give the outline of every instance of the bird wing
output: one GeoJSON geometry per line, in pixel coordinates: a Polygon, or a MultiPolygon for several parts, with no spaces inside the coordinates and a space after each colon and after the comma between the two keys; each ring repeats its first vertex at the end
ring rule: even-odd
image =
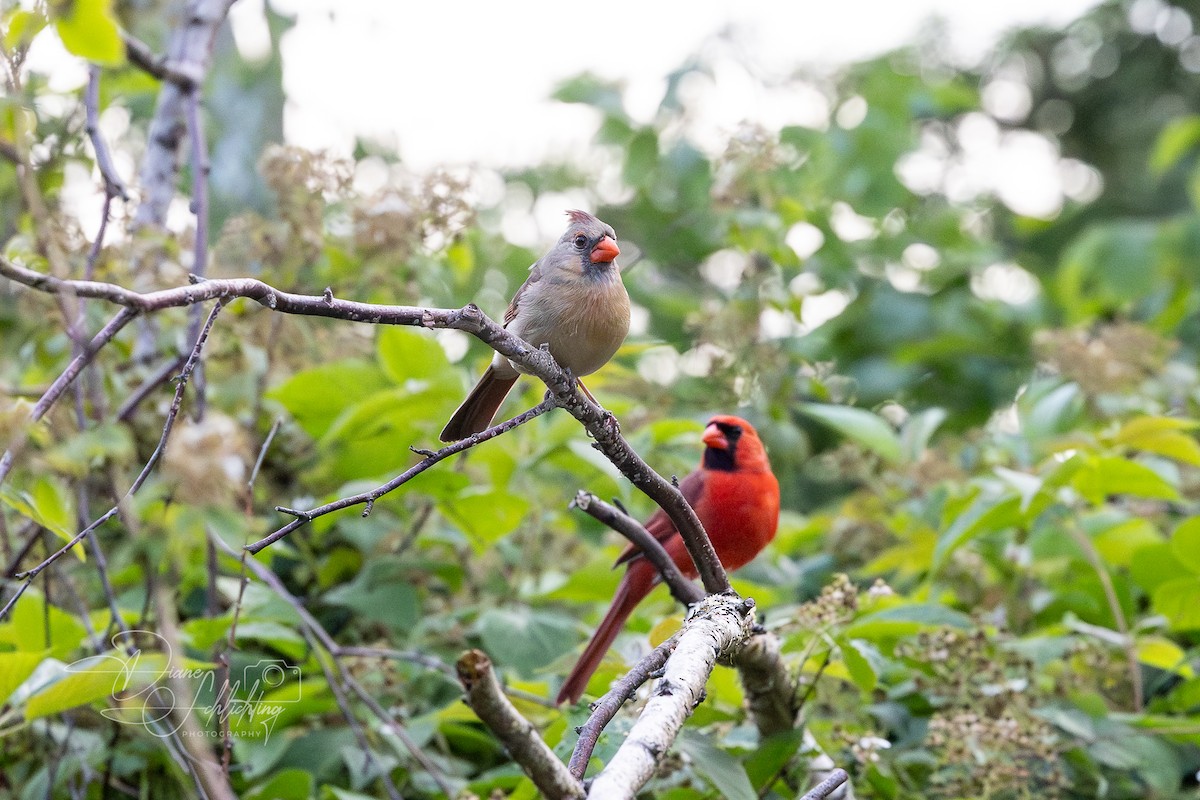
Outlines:
{"type": "Polygon", "coordinates": [[[519,311],[520,301],[528,289],[534,284],[541,280],[543,274],[540,261],[531,266],[529,276],[519,288],[512,298],[504,316],[504,325],[507,327],[516,317],[519,311]]]}
{"type": "MultiPolygon", "coordinates": [[[[678,535],[674,525],[667,514],[660,508],[654,512],[644,525],[647,531],[665,546],[671,538],[678,535]]],[[[706,474],[702,469],[689,473],[679,485],[679,489],[685,500],[695,509],[699,500],[703,495],[706,474]]],[[[613,566],[619,566],[642,556],[642,551],[631,543],[621,554],[613,566]]]]}

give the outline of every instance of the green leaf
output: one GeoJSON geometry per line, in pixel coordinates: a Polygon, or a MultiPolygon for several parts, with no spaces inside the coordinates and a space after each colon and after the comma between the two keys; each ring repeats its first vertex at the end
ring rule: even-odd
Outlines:
{"type": "Polygon", "coordinates": [[[269,392],[268,396],[281,402],[303,430],[314,439],[320,439],[338,416],[351,406],[371,394],[389,388],[387,377],[376,364],[364,361],[346,360],[298,372],[284,383],[269,392]]]}
{"type": "Polygon", "coordinates": [[[839,644],[839,650],[843,662],[852,680],[864,694],[868,694],[874,690],[877,683],[877,677],[874,667],[860,649],[866,646],[864,642],[852,640],[841,640],[839,644]]]}
{"type": "Polygon", "coordinates": [[[399,632],[408,632],[420,619],[420,597],[408,577],[406,567],[398,562],[388,559],[369,562],[352,583],[341,586],[325,594],[326,602],[354,609],[366,621],[379,623],[399,632]]]}
{"type": "Polygon", "coordinates": [[[1084,459],[1080,468],[1071,479],[1071,484],[1092,504],[1101,505],[1109,495],[1128,495],[1152,499],[1179,500],[1178,491],[1153,470],[1148,467],[1125,458],[1114,456],[1080,456],[1084,459]]]}
{"type": "Polygon", "coordinates": [[[453,500],[439,503],[439,508],[468,534],[478,549],[486,548],[516,529],[529,511],[530,502],[522,496],[505,491],[469,489],[453,500]]]}
{"type": "Polygon", "coordinates": [[[757,800],[758,795],[750,781],[745,768],[740,761],[705,738],[690,733],[679,740],[679,748],[691,757],[693,769],[716,789],[720,796],[729,800],[757,800]]]}
{"type": "MultiPolygon", "coordinates": [[[[74,502],[68,490],[59,482],[47,476],[36,478],[28,490],[21,491],[10,484],[0,485],[0,501],[14,510],[54,533],[66,542],[75,536],[74,526],[75,512],[74,502]]],[[[80,544],[71,549],[80,560],[86,560],[84,548],[80,544]]]]}
{"type": "Polygon", "coordinates": [[[1097,550],[1107,564],[1119,567],[1128,567],[1132,562],[1134,555],[1143,548],[1163,543],[1163,537],[1151,523],[1141,517],[1120,522],[1105,529],[1096,534],[1093,541],[1097,550]]]}
{"type": "Polygon", "coordinates": [[[1152,636],[1138,639],[1136,649],[1138,661],[1142,663],[1165,671],[1174,673],[1189,680],[1194,677],[1194,670],[1188,662],[1188,655],[1178,644],[1164,637],[1152,636]]]}
{"type": "Polygon", "coordinates": [[[1183,432],[1200,426],[1196,420],[1165,417],[1139,417],[1130,421],[1123,426],[1114,437],[1114,444],[1127,446],[1134,449],[1158,454],[1192,465],[1200,465],[1200,445],[1194,437],[1183,432]]]}
{"type": "Polygon", "coordinates": [[[29,45],[33,40],[48,24],[48,20],[44,13],[34,10],[33,11],[17,8],[0,20],[0,28],[4,29],[3,43],[5,49],[12,51],[29,45]]]}
{"type": "Polygon", "coordinates": [[[1194,573],[1200,574],[1200,516],[1195,516],[1185,520],[1177,526],[1171,536],[1170,543],[1171,552],[1177,560],[1194,573]]]}
{"type": "Polygon", "coordinates": [[[489,656],[498,664],[515,668],[525,675],[531,675],[536,670],[549,664],[572,649],[578,640],[574,621],[564,616],[518,607],[488,609],[481,614],[476,624],[476,629],[489,656]]]}
{"type": "Polygon", "coordinates": [[[760,741],[757,747],[745,758],[744,767],[752,785],[761,791],[767,788],[767,782],[778,778],[783,767],[798,751],[804,739],[804,728],[797,728],[774,735],[760,741]]]}
{"type": "Polygon", "coordinates": [[[113,13],[111,0],[61,0],[50,4],[51,16],[65,48],[74,55],[103,66],[113,67],[122,65],[125,61],[125,50],[116,19],[113,13]]]}
{"type": "Polygon", "coordinates": [[[896,462],[901,460],[901,448],[900,441],[890,424],[873,413],[862,409],[846,406],[811,403],[805,403],[799,406],[800,412],[829,426],[845,436],[861,444],[889,461],[896,462]]]}
{"type": "Polygon", "coordinates": [[[973,626],[970,618],[958,611],[936,603],[907,603],[862,616],[844,630],[843,636],[848,639],[864,639],[871,642],[894,639],[914,634],[924,630],[949,626],[965,630],[973,626]]]}
{"type": "Polygon", "coordinates": [[[35,652],[0,652],[0,706],[4,705],[6,700],[12,695],[13,691],[25,681],[45,658],[44,654],[35,652]]]}
{"type": "Polygon", "coordinates": [[[972,538],[1016,525],[1024,516],[1021,510],[1022,498],[1008,493],[997,496],[982,492],[959,514],[945,531],[940,534],[936,545],[931,569],[935,572],[941,568],[952,553],[972,538]]]}
{"type": "Polygon", "coordinates": [[[312,794],[314,786],[314,775],[307,770],[298,768],[289,768],[277,772],[267,781],[252,788],[242,796],[247,800],[309,800],[312,794]]]}
{"type": "Polygon", "coordinates": [[[948,414],[945,409],[935,407],[923,410],[910,416],[905,422],[900,431],[900,442],[904,463],[914,463],[920,460],[925,452],[934,433],[947,418],[948,414]]]}
{"type": "Polygon", "coordinates": [[[402,385],[409,380],[423,380],[446,381],[453,375],[449,362],[442,347],[429,335],[403,326],[386,326],[380,331],[377,342],[377,353],[382,369],[394,383],[402,385]]]}
{"type": "Polygon", "coordinates": [[[1179,631],[1190,631],[1200,629],[1200,577],[1190,577],[1163,582],[1152,593],[1152,604],[1155,611],[1166,617],[1172,629],[1179,631]]]}
{"type": "Polygon", "coordinates": [[[68,657],[78,649],[86,635],[86,629],[74,616],[52,605],[45,604],[41,594],[31,590],[25,594],[12,610],[9,624],[0,624],[0,641],[11,645],[18,651],[36,653],[62,659],[68,657]]]}
{"type": "Polygon", "coordinates": [[[124,698],[140,697],[146,688],[156,684],[165,673],[169,662],[163,653],[140,653],[135,657],[108,655],[91,657],[69,665],[61,677],[31,695],[25,706],[25,720],[32,720],[116,696],[124,698]]]}
{"type": "Polygon", "coordinates": [[[1200,144],[1200,115],[1191,114],[1171,119],[1163,126],[1149,158],[1149,165],[1151,173],[1156,176],[1161,176],[1176,165],[1200,144]]]}

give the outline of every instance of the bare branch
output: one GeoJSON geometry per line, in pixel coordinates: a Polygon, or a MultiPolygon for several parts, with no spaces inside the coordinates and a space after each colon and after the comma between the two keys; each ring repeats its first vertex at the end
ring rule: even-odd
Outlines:
{"type": "Polygon", "coordinates": [[[50,292],[70,292],[82,297],[97,297],[144,311],[189,305],[206,299],[246,297],[278,312],[327,317],[372,324],[390,324],[459,329],[471,334],[546,383],[557,404],[581,422],[595,441],[594,445],[638,488],[663,509],[675,525],[696,564],[704,589],[710,593],[729,591],[728,579],[694,511],[674,485],[651,469],[620,434],[615,418],[579,392],[577,380],[555,362],[549,353],[522,340],[486,316],[472,303],[460,309],[436,309],[406,306],[377,305],[337,299],[329,295],[315,296],[286,293],[258,280],[244,278],[200,281],[197,285],[142,294],[108,283],[61,280],[20,267],[0,256],[0,274],[39,290],[50,292]]]}
{"type": "Polygon", "coordinates": [[[644,554],[655,567],[675,598],[685,605],[690,605],[704,598],[704,593],[681,573],[661,543],[639,522],[613,505],[605,502],[589,492],[580,490],[570,505],[574,508],[578,508],[625,537],[644,554]]]}
{"type": "Polygon", "coordinates": [[[134,227],[160,226],[165,223],[168,206],[175,195],[180,145],[184,136],[186,107],[193,89],[202,83],[209,67],[216,35],[234,0],[187,0],[182,24],[172,33],[164,68],[174,79],[162,86],[155,114],[148,131],[147,146],[140,173],[144,196],[135,216],[134,227]]]}
{"type": "Polygon", "coordinates": [[[13,466],[16,454],[27,441],[31,425],[42,419],[52,406],[63,394],[77,376],[93,359],[98,351],[119,333],[121,329],[137,315],[137,310],[126,307],[113,317],[72,360],[64,371],[50,386],[31,410],[28,420],[28,425],[22,427],[9,441],[3,456],[0,456],[0,484],[4,481],[13,466]]]}
{"type": "Polygon", "coordinates": [[[182,403],[183,396],[188,380],[198,361],[218,313],[225,303],[223,301],[214,305],[180,377],[173,402],[168,412],[158,444],[145,465],[120,501],[73,537],[70,541],[30,570],[17,574],[16,578],[25,580],[24,584],[0,611],[0,619],[4,618],[15,603],[38,574],[60,558],[97,528],[118,513],[122,502],[126,501],[141,488],[165,450],[166,444],[182,403]]]}
{"type": "Polygon", "coordinates": [[[466,694],[466,701],[485,724],[500,740],[512,758],[530,778],[547,798],[584,798],[583,788],[541,738],[534,726],[524,719],[504,694],[493,672],[490,660],[481,650],[469,650],[462,655],[457,663],[458,676],[466,694]]]}
{"type": "Polygon", "coordinates": [[[652,777],[659,761],[677,737],[684,722],[703,698],[704,687],[719,657],[726,656],[744,641],[754,623],[753,602],[728,595],[710,595],[694,607],[681,632],[675,651],[667,661],[664,674],[656,686],[641,715],[612,759],[593,781],[589,796],[598,798],[631,797],[652,777]]]}
{"type": "MultiPolygon", "coordinates": [[[[441,769],[422,752],[399,722],[364,691],[341,662],[339,656],[346,652],[294,594],[290,592],[274,572],[245,554],[234,551],[211,530],[209,536],[214,545],[232,558],[237,558],[282,599],[289,604],[304,624],[306,634],[328,654],[334,666],[330,668],[323,659],[318,659],[348,723],[355,732],[366,757],[371,758],[361,727],[349,709],[344,692],[332,673],[335,669],[342,685],[350,689],[366,702],[374,714],[400,739],[415,761],[429,774],[448,797],[453,797],[455,793],[441,769]]],[[[386,773],[383,777],[391,795],[399,796],[386,773]]]]}
{"type": "Polygon", "coordinates": [[[485,430],[430,454],[424,459],[386,483],[372,490],[344,498],[307,511],[301,511],[278,506],[275,510],[297,517],[293,521],[260,540],[245,547],[249,552],[256,554],[266,547],[314,519],[332,512],[356,505],[365,504],[363,516],[367,516],[376,500],[394,490],[427,469],[448,457],[509,431],[555,407],[554,401],[548,398],[537,406],[501,424],[493,426],[485,430]]]}
{"type": "Polygon", "coordinates": [[[829,776],[808,792],[802,796],[801,800],[824,800],[832,795],[835,791],[839,787],[848,780],[848,775],[843,769],[833,769],[829,776]]]}
{"type": "Polygon", "coordinates": [[[601,698],[592,705],[592,713],[586,722],[578,729],[579,738],[568,763],[568,769],[575,778],[582,780],[592,753],[603,730],[627,700],[656,672],[661,669],[678,644],[678,636],[673,636],[644,657],[601,698]]]}
{"type": "MultiPolygon", "coordinates": [[[[97,164],[104,182],[107,198],[117,197],[126,202],[129,198],[127,188],[117,172],[109,150],[100,133],[99,124],[99,98],[100,68],[94,64],[89,67],[89,81],[85,95],[86,131],[93,146],[97,164]]],[[[107,220],[107,204],[104,219],[107,220]]],[[[103,236],[98,236],[98,242],[103,236]]]]}

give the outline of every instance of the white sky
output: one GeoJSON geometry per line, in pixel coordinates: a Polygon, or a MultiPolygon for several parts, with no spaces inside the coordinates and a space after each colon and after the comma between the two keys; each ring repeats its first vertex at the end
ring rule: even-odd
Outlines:
{"type": "MultiPolygon", "coordinates": [[[[594,130],[595,115],[585,109],[546,100],[558,81],[586,70],[627,83],[633,112],[647,115],[661,96],[665,77],[715,32],[732,25],[739,30],[748,60],[761,75],[783,74],[802,64],[827,65],[872,55],[911,41],[923,22],[936,13],[949,23],[951,50],[968,60],[980,56],[1005,30],[1022,23],[1062,25],[1096,4],[1097,0],[746,0],[733,4],[704,0],[686,3],[609,0],[591,7],[538,0],[514,4],[471,0],[421,3],[276,0],[276,8],[299,19],[284,41],[287,138],[297,144],[349,153],[355,132],[395,144],[409,165],[420,168],[442,163],[512,164],[537,161],[548,153],[576,153],[594,130]]],[[[242,0],[234,6],[236,32],[242,49],[253,48],[262,0],[242,0]]],[[[728,96],[735,109],[739,100],[735,81],[728,96]]]]}

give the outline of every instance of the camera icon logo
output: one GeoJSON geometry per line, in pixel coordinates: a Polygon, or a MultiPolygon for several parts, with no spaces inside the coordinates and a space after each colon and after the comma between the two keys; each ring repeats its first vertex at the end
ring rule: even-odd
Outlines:
{"type": "Polygon", "coordinates": [[[250,699],[261,701],[268,700],[272,703],[283,703],[298,702],[302,696],[302,677],[300,668],[289,664],[281,659],[262,659],[254,664],[246,666],[243,672],[242,686],[250,699]]]}

